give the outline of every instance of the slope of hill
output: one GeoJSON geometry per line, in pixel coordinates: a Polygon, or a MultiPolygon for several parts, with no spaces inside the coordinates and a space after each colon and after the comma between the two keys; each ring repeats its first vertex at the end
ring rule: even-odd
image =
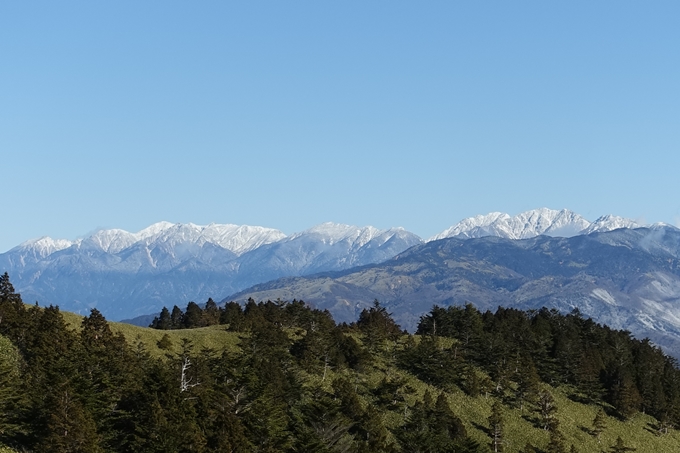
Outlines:
{"type": "MultiPolygon", "coordinates": [[[[500,323],[497,330],[476,325],[475,335],[494,340],[465,342],[442,331],[442,336],[407,336],[400,333],[381,310],[368,311],[354,329],[339,328],[322,313],[294,304],[252,304],[241,314],[245,323],[239,330],[227,324],[188,330],[156,330],[105,322],[96,312],[85,318],[56,310],[26,308],[15,313],[17,298],[0,291],[0,312],[33,319],[32,323],[1,324],[0,346],[10,338],[25,358],[25,367],[18,370],[31,385],[22,387],[21,379],[4,388],[4,392],[20,389],[32,397],[19,400],[28,409],[16,412],[22,431],[6,430],[5,419],[0,419],[0,439],[17,447],[17,451],[68,451],[258,451],[259,442],[273,443],[276,451],[333,451],[334,444],[347,452],[394,453],[416,451],[413,447],[455,445],[454,452],[490,452],[493,413],[502,419],[500,439],[505,453],[567,451],[572,444],[580,453],[598,453],[619,443],[642,453],[677,451],[680,447],[680,433],[669,426],[678,416],[676,412],[664,422],[640,411],[642,399],[625,401],[610,395],[585,403],[580,387],[591,388],[581,377],[579,386],[558,383],[576,378],[563,373],[562,367],[581,367],[588,362],[554,359],[570,350],[555,354],[554,343],[563,337],[549,328],[574,323],[608,346],[596,349],[606,361],[618,363],[617,353],[632,354],[625,366],[637,375],[644,375],[647,366],[664,367],[661,353],[622,334],[573,316],[561,317],[547,313],[537,314],[543,321],[531,321],[526,314],[500,312],[483,320],[484,324],[500,323]],[[517,368],[513,360],[504,360],[504,372],[497,372],[497,363],[521,342],[534,342],[537,333],[544,337],[538,344],[542,355],[522,348],[522,361],[532,358],[539,372],[533,381],[525,381],[527,367],[517,368]],[[523,322],[534,333],[508,336],[523,322]],[[556,373],[555,385],[549,385],[544,378],[556,373]],[[633,403],[632,412],[619,412],[633,403]],[[124,332],[126,343],[114,333],[124,332]],[[111,418],[110,406],[119,409],[111,418]],[[504,343],[510,350],[495,346],[504,343]]],[[[669,381],[664,392],[668,406],[680,404],[669,381]]],[[[645,393],[644,402],[657,401],[645,393]]],[[[608,373],[618,373],[601,363],[608,373]]]]}

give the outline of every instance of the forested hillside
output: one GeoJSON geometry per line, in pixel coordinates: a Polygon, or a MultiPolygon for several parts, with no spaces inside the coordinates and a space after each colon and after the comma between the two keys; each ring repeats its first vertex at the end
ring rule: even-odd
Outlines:
{"type": "Polygon", "coordinates": [[[153,324],[158,330],[112,326],[95,309],[74,328],[57,307],[25,307],[6,274],[0,278],[0,440],[17,451],[50,452],[566,452],[630,451],[651,452],[680,450],[680,437],[673,427],[680,421],[679,372],[674,361],[648,342],[633,340],[628,333],[605,328],[575,313],[565,316],[550,310],[527,312],[506,309],[482,313],[472,306],[432,309],[419,323],[417,336],[404,333],[378,302],[362,312],[357,323],[337,325],[328,312],[311,309],[301,301],[229,304],[222,309],[213,304],[164,311],[153,324]],[[213,336],[209,348],[195,346],[209,331],[213,336]]]}

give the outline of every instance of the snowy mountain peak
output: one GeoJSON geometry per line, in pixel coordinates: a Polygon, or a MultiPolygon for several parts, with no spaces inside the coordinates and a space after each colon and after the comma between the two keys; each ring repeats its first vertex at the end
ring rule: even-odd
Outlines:
{"type": "Polygon", "coordinates": [[[90,248],[94,247],[113,254],[117,253],[137,242],[137,237],[133,234],[121,229],[109,229],[107,230],[100,230],[91,235],[80,242],[80,246],[90,248]]]}
{"type": "Polygon", "coordinates": [[[149,235],[143,239],[149,246],[162,243],[172,247],[182,244],[193,244],[199,246],[209,243],[218,245],[238,255],[254,249],[262,245],[278,241],[286,237],[280,230],[256,226],[212,223],[206,226],[191,223],[183,224],[170,224],[165,222],[161,224],[156,224],[151,227],[156,227],[157,234],[149,235]]]}
{"type": "Polygon", "coordinates": [[[72,241],[60,239],[56,240],[46,236],[43,237],[26,241],[9,251],[14,252],[28,253],[33,255],[37,258],[43,258],[58,251],[63,250],[73,245],[72,241]]]}
{"type": "Polygon", "coordinates": [[[595,232],[606,232],[621,228],[638,228],[642,226],[633,220],[613,215],[604,215],[597,219],[585,229],[581,234],[589,234],[595,232]]]}
{"type": "Polygon", "coordinates": [[[343,241],[349,242],[358,246],[362,246],[370,241],[377,236],[384,232],[372,226],[360,227],[344,224],[329,222],[325,222],[302,232],[291,235],[288,239],[292,240],[308,236],[314,236],[321,237],[325,244],[331,245],[343,241]]]}
{"type": "Polygon", "coordinates": [[[134,235],[140,240],[155,236],[175,226],[172,222],[162,221],[153,224],[141,230],[134,235]]]}
{"type": "Polygon", "coordinates": [[[507,214],[498,212],[467,218],[439,234],[429,239],[429,241],[453,237],[464,238],[475,238],[487,236],[496,236],[511,239],[524,239],[542,235],[558,237],[570,237],[582,234],[587,234],[597,231],[608,231],[618,228],[636,228],[640,226],[634,221],[610,215],[601,217],[592,223],[576,213],[567,209],[555,210],[543,208],[523,212],[513,217],[507,214]]]}

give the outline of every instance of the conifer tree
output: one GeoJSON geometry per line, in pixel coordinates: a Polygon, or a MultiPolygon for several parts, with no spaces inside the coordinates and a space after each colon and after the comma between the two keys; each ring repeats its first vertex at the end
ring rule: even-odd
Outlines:
{"type": "Polygon", "coordinates": [[[523,411],[526,404],[531,404],[535,402],[539,394],[539,388],[540,380],[535,365],[531,359],[526,359],[516,374],[517,388],[515,394],[515,396],[521,410],[523,411]]]}
{"type": "Polygon", "coordinates": [[[168,330],[172,329],[172,322],[170,313],[168,309],[164,306],[160,312],[159,316],[155,317],[150,326],[152,328],[162,330],[168,330]]]}
{"type": "Polygon", "coordinates": [[[548,445],[546,447],[546,453],[567,453],[566,450],[565,441],[564,437],[558,428],[555,428],[550,430],[550,436],[548,445]]]}
{"type": "Polygon", "coordinates": [[[0,335],[0,439],[4,440],[8,440],[22,431],[22,416],[25,411],[26,402],[21,387],[20,362],[19,353],[16,347],[5,337],[0,335]]]}
{"type": "Polygon", "coordinates": [[[170,350],[172,347],[172,341],[169,335],[168,334],[164,334],[163,336],[157,343],[158,348],[164,350],[170,350]]]}
{"type": "Polygon", "coordinates": [[[631,447],[626,446],[620,436],[618,437],[617,438],[616,443],[611,447],[610,448],[610,452],[613,453],[624,453],[634,451],[636,451],[636,449],[631,447]]]}
{"type": "Polygon", "coordinates": [[[618,374],[617,379],[611,390],[611,401],[622,419],[628,419],[631,417],[638,411],[641,400],[640,395],[632,379],[627,372],[621,370],[618,374]]]}
{"type": "Polygon", "coordinates": [[[207,302],[203,311],[203,320],[202,324],[206,326],[217,325],[220,321],[220,311],[213,299],[209,298],[207,302]]]}
{"type": "Polygon", "coordinates": [[[545,430],[555,430],[557,421],[556,416],[557,408],[552,394],[547,390],[542,390],[539,395],[537,405],[537,409],[540,417],[541,427],[545,430]]]}
{"type": "Polygon", "coordinates": [[[357,322],[357,326],[364,335],[365,342],[371,350],[379,351],[383,350],[386,341],[395,341],[401,334],[401,329],[393,320],[390,313],[388,313],[385,307],[381,306],[378,300],[375,300],[372,307],[368,310],[364,309],[361,313],[357,322]]]}
{"type": "Polygon", "coordinates": [[[472,366],[468,365],[465,370],[463,382],[463,389],[468,395],[472,397],[476,397],[480,395],[481,391],[481,384],[480,379],[476,371],[472,366]]]}
{"type": "Polygon", "coordinates": [[[79,402],[75,393],[67,386],[56,389],[49,396],[46,408],[47,422],[45,435],[38,447],[39,451],[50,453],[98,453],[104,451],[100,444],[101,438],[97,432],[96,425],[92,417],[79,402]]]}
{"type": "Polygon", "coordinates": [[[176,305],[173,308],[170,316],[172,329],[179,329],[183,328],[183,318],[184,314],[180,308],[176,305]]]}
{"type": "Polygon", "coordinates": [[[606,426],[606,416],[604,411],[601,407],[597,413],[592,423],[593,427],[591,431],[593,435],[597,438],[599,444],[601,433],[605,430],[606,426]]]}
{"type": "Polygon", "coordinates": [[[227,324],[230,331],[241,332],[245,327],[245,322],[243,310],[239,304],[233,301],[225,304],[224,308],[220,310],[220,316],[219,323],[223,325],[227,324]]]}
{"type": "Polygon", "coordinates": [[[489,435],[491,439],[490,445],[493,452],[496,453],[503,451],[504,439],[504,420],[502,412],[502,406],[499,401],[495,401],[492,407],[492,411],[490,417],[488,418],[489,428],[489,435]]]}
{"type": "Polygon", "coordinates": [[[203,311],[198,304],[192,301],[188,303],[186,310],[182,319],[182,328],[195,328],[204,326],[204,320],[203,311]]]}

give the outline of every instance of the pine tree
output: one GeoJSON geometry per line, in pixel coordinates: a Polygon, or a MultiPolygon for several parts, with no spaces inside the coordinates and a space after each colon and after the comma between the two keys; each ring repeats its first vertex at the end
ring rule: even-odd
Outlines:
{"type": "Polygon", "coordinates": [[[169,335],[168,334],[164,334],[163,336],[157,343],[158,348],[164,350],[169,350],[171,349],[173,344],[171,339],[169,335]]]}
{"type": "Polygon", "coordinates": [[[26,402],[21,387],[20,362],[20,356],[19,352],[9,339],[0,335],[0,439],[7,440],[18,434],[23,430],[22,421],[22,416],[25,411],[26,402]]]}
{"type": "Polygon", "coordinates": [[[364,335],[364,340],[370,349],[376,351],[383,351],[386,341],[395,341],[401,334],[401,329],[393,320],[390,313],[388,313],[385,307],[381,306],[378,300],[375,300],[373,306],[369,310],[364,309],[361,313],[357,322],[357,326],[364,335]]]}
{"type": "Polygon", "coordinates": [[[199,306],[199,305],[192,301],[188,303],[186,310],[182,319],[182,327],[190,329],[191,328],[203,327],[205,325],[204,322],[203,310],[199,306]]]}
{"type": "Polygon", "coordinates": [[[169,310],[165,307],[163,307],[158,317],[155,317],[150,326],[152,328],[162,330],[168,330],[172,329],[172,321],[171,316],[169,310]]]}
{"type": "Polygon", "coordinates": [[[476,397],[480,395],[481,391],[481,384],[480,379],[476,371],[472,366],[467,366],[464,377],[464,389],[467,394],[472,397],[476,397]]]}
{"type": "Polygon", "coordinates": [[[632,379],[626,371],[620,371],[617,380],[612,388],[611,395],[612,393],[611,400],[622,419],[629,419],[638,411],[641,401],[640,395],[632,379]]]}
{"type": "Polygon", "coordinates": [[[492,411],[490,417],[488,418],[489,428],[489,435],[491,439],[491,443],[490,446],[494,453],[502,452],[504,442],[503,435],[504,421],[502,411],[502,406],[499,401],[495,401],[492,407],[492,411]]]}
{"type": "Polygon", "coordinates": [[[243,311],[240,305],[235,302],[228,302],[220,312],[219,324],[223,325],[227,324],[230,331],[241,332],[245,327],[245,320],[243,311]]]}
{"type": "Polygon", "coordinates": [[[171,321],[171,329],[179,329],[183,328],[183,320],[184,314],[182,310],[176,305],[174,305],[170,315],[171,321]]]}
{"type": "Polygon", "coordinates": [[[98,453],[104,451],[100,444],[101,439],[97,432],[96,425],[92,417],[81,405],[72,391],[67,386],[54,392],[49,399],[47,418],[47,432],[37,450],[49,453],[98,453]]]}
{"type": "Polygon", "coordinates": [[[631,447],[626,446],[620,436],[618,437],[617,438],[616,443],[611,447],[610,448],[610,452],[613,453],[624,453],[634,451],[636,451],[636,449],[631,447]]]}
{"type": "Polygon", "coordinates": [[[593,427],[591,431],[594,436],[598,439],[598,444],[600,441],[600,437],[602,433],[606,427],[606,416],[603,409],[601,407],[597,413],[592,423],[593,427]]]}
{"type": "Polygon", "coordinates": [[[517,389],[515,393],[516,399],[522,411],[524,410],[524,405],[534,403],[539,395],[539,388],[540,380],[535,366],[532,360],[528,359],[523,364],[521,368],[517,372],[517,389]]]}
{"type": "Polygon", "coordinates": [[[220,320],[220,311],[213,299],[209,298],[207,302],[203,311],[203,325],[208,326],[215,325],[219,324],[220,320]]]}
{"type": "Polygon", "coordinates": [[[555,428],[550,431],[550,437],[548,445],[546,447],[546,453],[566,453],[565,439],[559,429],[555,428]]]}
{"type": "Polygon", "coordinates": [[[435,426],[442,431],[444,436],[450,439],[457,440],[467,437],[467,433],[462,422],[452,411],[445,393],[443,391],[437,398],[434,409],[434,416],[435,426]]]}
{"type": "Polygon", "coordinates": [[[557,409],[554,398],[550,392],[546,390],[540,392],[538,400],[537,407],[540,417],[541,425],[544,430],[554,430],[557,422],[556,415],[557,409]]]}

